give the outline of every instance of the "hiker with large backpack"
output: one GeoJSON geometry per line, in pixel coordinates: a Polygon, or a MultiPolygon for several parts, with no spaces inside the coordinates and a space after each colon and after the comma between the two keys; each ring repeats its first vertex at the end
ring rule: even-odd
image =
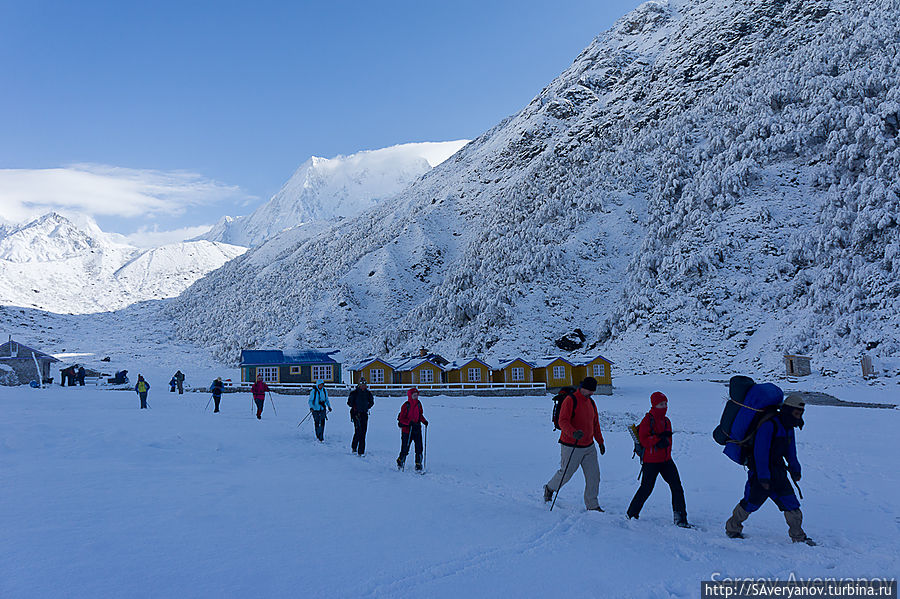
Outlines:
{"type": "Polygon", "coordinates": [[[315,431],[316,436],[319,442],[324,442],[325,423],[327,419],[326,409],[328,412],[332,411],[327,391],[324,387],[324,380],[319,379],[310,393],[308,404],[314,419],[315,431]]]}
{"type": "Polygon", "coordinates": [[[354,435],[351,444],[351,450],[356,453],[361,457],[365,455],[365,446],[369,411],[374,405],[374,399],[373,394],[369,391],[365,380],[361,379],[355,389],[349,393],[347,404],[350,408],[350,418],[354,425],[354,435]]]}
{"type": "Polygon", "coordinates": [[[605,454],[605,447],[599,423],[599,418],[596,405],[591,397],[597,388],[597,381],[592,377],[587,377],[580,384],[579,388],[572,393],[568,393],[562,401],[558,403],[558,427],[561,431],[559,442],[561,446],[561,461],[560,468],[543,489],[545,502],[550,502],[553,498],[553,493],[558,491],[580,467],[585,478],[584,502],[587,510],[600,512],[605,511],[599,506],[598,497],[600,478],[599,462],[594,442],[596,441],[601,455],[605,454]]]}
{"type": "Polygon", "coordinates": [[[219,409],[221,397],[224,389],[224,384],[221,377],[217,377],[212,383],[210,387],[210,391],[214,402],[214,413],[220,412],[220,409],[219,409]]]}
{"type": "Polygon", "coordinates": [[[148,407],[147,400],[147,396],[150,388],[150,384],[145,380],[143,376],[139,374],[137,384],[136,382],[135,390],[139,397],[141,404],[141,409],[145,409],[148,407]]]}
{"type": "Polygon", "coordinates": [[[257,375],[256,382],[251,387],[251,392],[257,408],[256,418],[261,420],[261,416],[263,409],[266,393],[269,392],[269,388],[263,380],[262,375],[257,375]]]}
{"type": "MultiPolygon", "coordinates": [[[[800,394],[792,394],[782,403],[783,391],[774,384],[757,384],[750,387],[742,401],[732,396],[731,401],[740,405],[741,409],[757,410],[744,437],[731,445],[741,448],[741,462],[748,467],[748,475],[743,498],[735,507],[725,526],[727,536],[736,539],[743,538],[743,522],[763,505],[770,498],[782,512],[789,528],[789,535],[793,543],[802,542],[812,546],[816,543],[802,530],[802,512],[789,478],[799,482],[801,475],[801,467],[798,461],[794,428],[802,428],[805,403],[800,394]],[[766,405],[768,409],[759,410],[758,405],[766,405]]],[[[732,435],[731,442],[740,437],[732,435]]],[[[734,434],[734,424],[731,429],[734,434]]]]}
{"type": "Polygon", "coordinates": [[[407,390],[408,399],[401,407],[398,417],[398,426],[401,430],[401,451],[396,461],[398,469],[404,469],[411,442],[415,443],[415,467],[417,471],[423,472],[423,451],[422,428],[423,424],[427,429],[428,422],[424,415],[422,405],[418,398],[419,393],[417,388],[413,387],[407,390]]]}
{"type": "Polygon", "coordinates": [[[669,485],[671,491],[674,522],[679,527],[690,528],[687,518],[684,493],[677,468],[671,456],[672,448],[672,425],[667,415],[667,397],[661,392],[655,392],[650,396],[651,408],[642,420],[637,428],[639,455],[641,459],[641,484],[634,496],[627,510],[627,518],[637,520],[644,504],[652,492],[658,475],[669,485]]]}

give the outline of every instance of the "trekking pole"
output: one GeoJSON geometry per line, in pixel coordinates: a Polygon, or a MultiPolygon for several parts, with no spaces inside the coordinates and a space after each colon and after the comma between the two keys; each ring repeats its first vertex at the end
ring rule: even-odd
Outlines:
{"type": "Polygon", "coordinates": [[[271,392],[268,392],[270,400],[271,401],[274,414],[277,418],[277,410],[275,406],[273,395],[271,392]]]}
{"type": "Polygon", "coordinates": [[[427,423],[424,427],[423,450],[423,464],[422,470],[424,473],[426,469],[427,457],[427,430],[428,426],[427,423]]]}
{"type": "Polygon", "coordinates": [[[211,396],[206,405],[204,409],[204,411],[208,410],[209,405],[212,400],[212,396],[211,396]]]}
{"type": "Polygon", "coordinates": [[[310,410],[304,418],[299,422],[297,426],[299,427],[312,415],[312,411],[310,410]]]}
{"type": "Polygon", "coordinates": [[[560,484],[557,490],[550,508],[550,511],[552,511],[559,493],[563,484],[565,480],[569,465],[573,456],[575,448],[574,444],[565,468],[563,472],[563,476],[560,481],[560,484]]]}
{"type": "MultiPolygon", "coordinates": [[[[789,474],[789,477],[796,488],[798,492],[800,500],[801,499],[802,501],[803,497],[802,492],[797,481],[795,480],[794,480],[793,476],[789,474]]],[[[786,469],[787,468],[787,464],[785,464],[786,469]]]]}

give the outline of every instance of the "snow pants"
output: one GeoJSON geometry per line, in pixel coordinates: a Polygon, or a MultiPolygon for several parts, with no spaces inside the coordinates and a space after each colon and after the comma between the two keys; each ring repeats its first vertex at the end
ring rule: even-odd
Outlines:
{"type": "Polygon", "coordinates": [[[365,454],[366,432],[367,434],[368,413],[358,413],[353,416],[354,434],[351,445],[351,450],[361,455],[365,454]]]}
{"type": "Polygon", "coordinates": [[[581,467],[585,480],[584,500],[586,508],[590,510],[599,507],[598,497],[600,478],[600,472],[596,446],[592,443],[589,447],[572,447],[565,445],[560,445],[561,451],[561,467],[546,485],[551,491],[557,491],[572,477],[579,467],[581,467]]]}
{"type": "Polygon", "coordinates": [[[771,473],[770,488],[767,490],[762,487],[754,471],[749,471],[743,498],[740,503],[744,510],[748,513],[756,512],[769,497],[783,513],[799,509],[800,505],[789,480],[787,470],[783,469],[772,469],[771,473]]]}
{"type": "Polygon", "coordinates": [[[139,392],[138,394],[140,399],[141,405],[141,409],[145,409],[148,407],[147,404],[147,397],[148,393],[146,392],[139,392]]]}
{"type": "Polygon", "coordinates": [[[402,431],[401,436],[401,451],[398,460],[401,462],[405,462],[409,452],[411,440],[415,445],[415,462],[417,466],[422,464],[423,443],[422,438],[422,425],[419,423],[414,423],[409,426],[407,431],[402,431]]]}
{"type": "Polygon", "coordinates": [[[221,397],[221,395],[213,394],[214,408],[214,412],[220,412],[219,408],[221,397]]]}
{"type": "Polygon", "coordinates": [[[257,418],[261,420],[261,414],[262,414],[265,397],[261,397],[263,398],[254,398],[257,408],[257,418]]]}
{"type": "Polygon", "coordinates": [[[641,478],[641,485],[635,494],[627,511],[629,517],[638,516],[644,504],[652,492],[658,475],[662,476],[663,480],[669,485],[671,491],[673,512],[677,514],[686,514],[685,498],[683,488],[675,462],[671,459],[661,463],[642,463],[641,478]]]}
{"type": "Polygon", "coordinates": [[[327,419],[326,410],[313,410],[314,427],[316,436],[319,441],[324,441],[325,424],[327,419]]]}

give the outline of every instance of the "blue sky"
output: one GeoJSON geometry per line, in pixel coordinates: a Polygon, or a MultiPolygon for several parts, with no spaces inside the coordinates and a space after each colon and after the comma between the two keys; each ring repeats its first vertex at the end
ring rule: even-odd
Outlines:
{"type": "MultiPolygon", "coordinates": [[[[172,183],[168,201],[186,207],[182,210],[142,210],[140,202],[127,215],[96,209],[97,202],[87,202],[102,228],[127,233],[146,226],[166,230],[211,223],[223,214],[245,214],[270,197],[303,161],[313,154],[326,157],[409,142],[473,138],[522,107],[569,64],[594,37],[640,3],[635,1],[491,2],[345,2],[192,2],[0,1],[0,58],[5,91],[0,96],[0,168],[15,179],[16,198],[28,197],[27,182],[41,177],[30,170],[71,167],[90,174],[90,181],[117,173],[142,184],[146,173],[155,183],[145,186],[150,195],[172,183]]],[[[0,211],[9,201],[0,183],[0,211]]],[[[115,195],[115,187],[99,197],[115,195]]]]}

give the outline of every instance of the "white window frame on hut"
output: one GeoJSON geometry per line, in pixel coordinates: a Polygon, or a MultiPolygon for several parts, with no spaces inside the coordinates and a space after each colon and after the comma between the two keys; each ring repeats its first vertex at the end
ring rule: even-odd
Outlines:
{"type": "Polygon", "coordinates": [[[422,368],[419,372],[420,383],[434,383],[434,370],[429,368],[422,368]]]}
{"type": "Polygon", "coordinates": [[[371,383],[380,384],[384,383],[384,376],[385,372],[384,369],[379,368],[377,369],[370,369],[369,374],[370,372],[371,383]]]}
{"type": "Polygon", "coordinates": [[[291,366],[290,369],[290,374],[292,375],[296,375],[301,374],[301,367],[299,366],[291,366]]]}
{"type": "Polygon", "coordinates": [[[481,382],[481,369],[476,367],[477,368],[468,368],[468,382],[481,382]]]}
{"type": "Polygon", "coordinates": [[[513,382],[519,382],[525,380],[525,371],[524,367],[512,367],[511,370],[511,378],[513,382]]]}
{"type": "Polygon", "coordinates": [[[333,370],[332,365],[313,365],[311,371],[313,380],[318,380],[333,381],[333,370]]]}
{"type": "Polygon", "coordinates": [[[565,366],[553,366],[553,380],[565,380],[565,366]]]}
{"type": "Polygon", "coordinates": [[[261,376],[263,381],[267,383],[279,383],[279,369],[277,366],[273,367],[267,366],[260,366],[256,368],[256,373],[258,377],[261,376]]]}
{"type": "Polygon", "coordinates": [[[605,369],[605,364],[599,363],[601,364],[593,364],[593,377],[605,377],[606,374],[605,369]]]}

